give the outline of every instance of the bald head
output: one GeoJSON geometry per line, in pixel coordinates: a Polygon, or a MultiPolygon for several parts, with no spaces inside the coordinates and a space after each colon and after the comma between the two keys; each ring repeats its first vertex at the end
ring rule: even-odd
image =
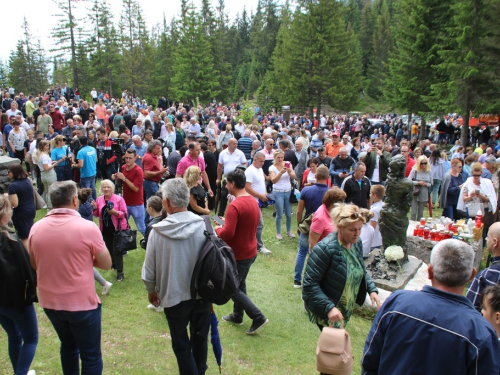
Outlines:
{"type": "Polygon", "coordinates": [[[500,222],[496,222],[490,226],[486,240],[487,242],[487,248],[490,253],[494,257],[500,256],[500,222]]]}

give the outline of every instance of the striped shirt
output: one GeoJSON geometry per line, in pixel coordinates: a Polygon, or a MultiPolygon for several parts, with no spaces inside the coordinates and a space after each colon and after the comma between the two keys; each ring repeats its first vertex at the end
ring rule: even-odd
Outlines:
{"type": "Polygon", "coordinates": [[[469,286],[466,296],[474,305],[474,306],[480,313],[481,309],[481,298],[483,290],[487,287],[491,285],[496,285],[500,283],[500,256],[491,258],[492,265],[478,273],[469,286]]]}

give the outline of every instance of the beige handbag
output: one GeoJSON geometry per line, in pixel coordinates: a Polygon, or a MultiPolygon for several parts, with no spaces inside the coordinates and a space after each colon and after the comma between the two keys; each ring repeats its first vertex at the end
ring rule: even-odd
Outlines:
{"type": "Polygon", "coordinates": [[[46,203],[43,199],[39,194],[35,188],[33,186],[33,196],[36,210],[39,210],[43,208],[46,204],[46,203]]]}
{"type": "Polygon", "coordinates": [[[316,351],[316,367],[319,372],[324,374],[339,375],[349,375],[352,373],[354,358],[352,354],[350,338],[349,334],[343,327],[343,321],[341,321],[341,328],[339,329],[331,327],[332,323],[330,321],[330,327],[324,327],[320,335],[316,351]]]}

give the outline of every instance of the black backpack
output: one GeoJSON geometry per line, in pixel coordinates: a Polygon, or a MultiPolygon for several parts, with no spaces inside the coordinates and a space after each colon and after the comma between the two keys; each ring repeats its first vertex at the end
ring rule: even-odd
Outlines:
{"type": "Polygon", "coordinates": [[[204,233],[207,238],[206,242],[198,257],[191,280],[191,294],[193,299],[199,296],[208,301],[219,305],[223,305],[239,292],[239,280],[236,261],[233,251],[228,245],[215,234],[208,216],[202,215],[206,228],[204,233]]]}

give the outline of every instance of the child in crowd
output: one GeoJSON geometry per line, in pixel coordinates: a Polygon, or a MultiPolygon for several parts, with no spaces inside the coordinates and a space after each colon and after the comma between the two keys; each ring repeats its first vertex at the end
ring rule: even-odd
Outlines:
{"type": "Polygon", "coordinates": [[[485,319],[489,321],[495,330],[500,340],[500,285],[496,284],[488,287],[484,289],[482,296],[482,309],[481,311],[485,319]]]}

